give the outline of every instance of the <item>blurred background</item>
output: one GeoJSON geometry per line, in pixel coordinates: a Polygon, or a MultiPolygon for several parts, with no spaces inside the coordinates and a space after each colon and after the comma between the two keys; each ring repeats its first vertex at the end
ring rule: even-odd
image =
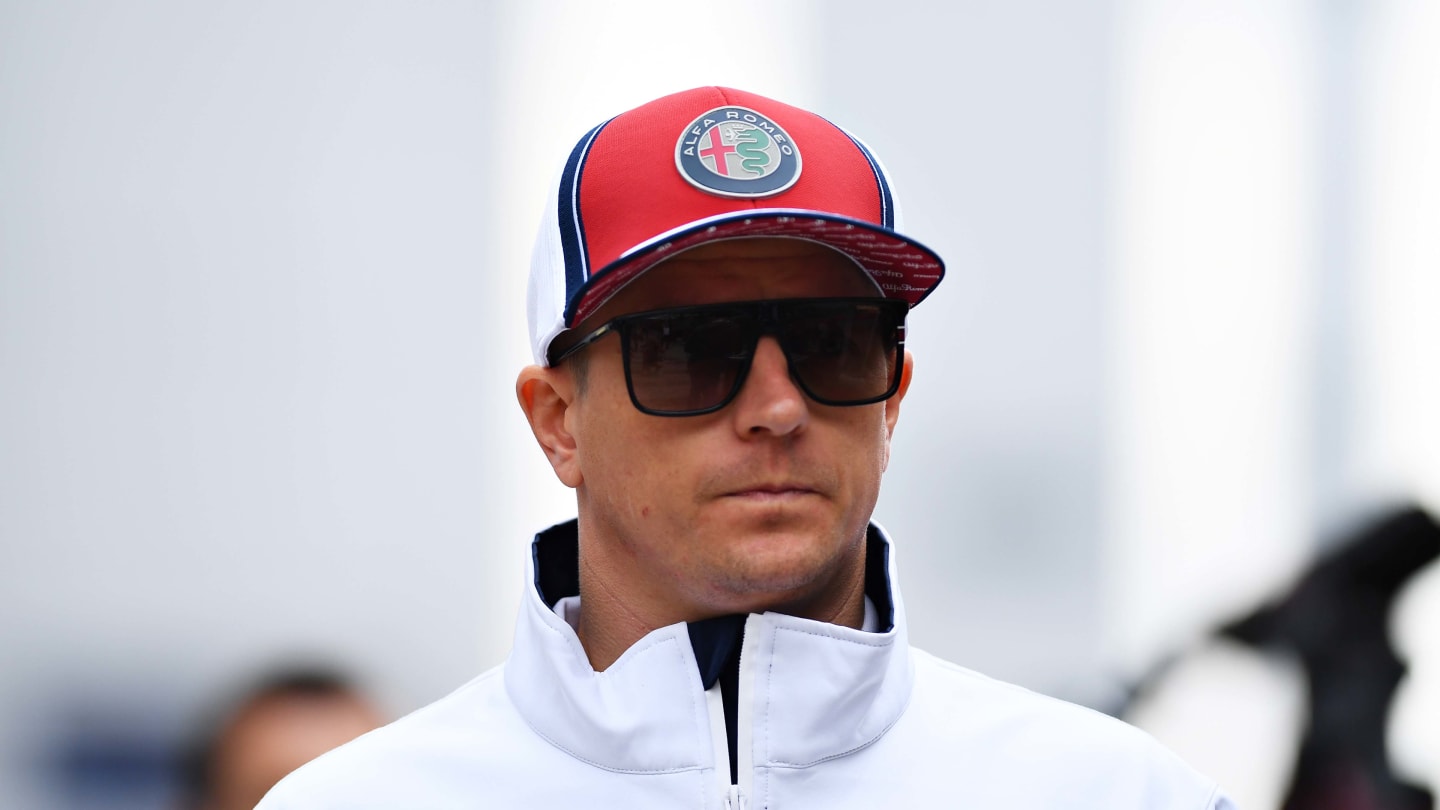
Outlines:
{"type": "MultiPolygon", "coordinates": [[[[576,137],[608,116],[665,93],[711,83],[738,86],[818,111],[867,140],[896,179],[906,230],[949,260],[949,278],[910,320],[917,369],[876,518],[896,536],[913,642],[960,664],[1137,721],[1223,783],[1247,810],[1279,808],[1293,773],[1316,683],[1302,654],[1217,638],[1212,631],[1282,597],[1311,569],[1399,507],[1440,508],[1440,3],[1424,0],[960,0],[953,2],[465,2],[0,0],[0,808],[172,807],[184,787],[172,764],[220,702],[268,670],[316,660],[354,676],[392,718],[438,698],[504,658],[533,532],[573,514],[573,496],[553,479],[512,398],[515,373],[528,359],[523,303],[529,252],[548,182],[576,137]]],[[[1374,631],[1410,669],[1382,717],[1386,765],[1414,785],[1440,788],[1440,569],[1422,555],[1394,584],[1374,631]]]]}

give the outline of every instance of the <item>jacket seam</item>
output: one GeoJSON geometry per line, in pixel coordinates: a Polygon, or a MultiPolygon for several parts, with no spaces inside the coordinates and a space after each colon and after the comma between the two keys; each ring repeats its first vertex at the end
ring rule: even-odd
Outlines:
{"type": "Polygon", "coordinates": [[[871,738],[847,750],[805,762],[792,762],[776,760],[767,762],[763,767],[770,768],[803,769],[848,756],[865,749],[876,743],[890,731],[899,721],[909,706],[909,699],[895,719],[880,730],[871,738]]]}
{"type": "Polygon", "coordinates": [[[893,637],[874,642],[842,638],[834,635],[795,628],[777,627],[772,627],[770,648],[772,652],[767,669],[765,714],[767,732],[765,738],[767,757],[763,768],[767,769],[765,776],[768,798],[769,768],[780,767],[791,769],[802,769],[847,756],[871,746],[889,732],[905,714],[913,697],[913,688],[907,696],[904,703],[893,719],[867,740],[846,750],[801,763],[773,760],[768,757],[769,747],[769,722],[773,691],[770,686],[773,676],[775,657],[773,653],[775,637],[782,631],[803,634],[846,643],[874,648],[893,646],[893,637]]]}
{"type": "MultiPolygon", "coordinates": [[[[658,769],[635,769],[623,768],[606,765],[586,756],[563,744],[539,728],[531,721],[526,712],[516,711],[536,735],[545,740],[553,746],[580,761],[609,772],[636,775],[658,775],[687,772],[706,769],[708,766],[701,764],[680,765],[658,769]]],[[[635,658],[639,653],[667,644],[672,645],[684,665],[684,657],[672,636],[655,640],[641,648],[632,648],[630,652],[636,653],[635,658]]],[[[541,626],[552,634],[560,635],[561,631],[542,621],[541,626]]],[[[692,717],[697,716],[697,701],[692,693],[691,698],[692,717]]],[[[603,680],[607,672],[594,673],[603,680]]]]}
{"type": "Polygon", "coordinates": [[[875,648],[894,646],[894,638],[883,638],[876,641],[861,640],[846,638],[836,635],[798,628],[776,627],[775,632],[785,632],[808,635],[838,642],[875,648]]]}

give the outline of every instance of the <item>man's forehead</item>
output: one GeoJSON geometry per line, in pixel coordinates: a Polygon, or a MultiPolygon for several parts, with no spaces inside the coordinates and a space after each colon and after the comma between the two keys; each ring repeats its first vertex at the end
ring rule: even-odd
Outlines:
{"type": "Polygon", "coordinates": [[[654,266],[626,286],[598,311],[592,321],[597,324],[623,314],[657,308],[729,301],[803,297],[847,297],[880,296],[879,289],[854,260],[829,246],[799,238],[744,238],[713,242],[691,248],[654,266]]]}

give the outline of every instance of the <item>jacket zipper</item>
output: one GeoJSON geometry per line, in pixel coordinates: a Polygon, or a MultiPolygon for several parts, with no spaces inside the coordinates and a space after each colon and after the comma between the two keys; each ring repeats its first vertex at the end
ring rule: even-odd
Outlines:
{"type": "Polygon", "coordinates": [[[723,810],[748,810],[753,764],[753,755],[751,749],[752,728],[751,705],[753,701],[753,676],[751,662],[754,656],[752,634],[747,632],[743,637],[738,667],[736,706],[736,723],[737,731],[734,749],[736,753],[736,783],[729,782],[730,762],[730,747],[726,728],[721,687],[718,681],[706,694],[716,755],[716,771],[724,801],[723,810]]]}
{"type": "Polygon", "coordinates": [[[738,806],[738,785],[731,785],[728,777],[730,768],[728,744],[720,682],[717,681],[705,694],[709,713],[712,742],[715,752],[715,772],[724,801],[724,810],[731,810],[738,806]]]}

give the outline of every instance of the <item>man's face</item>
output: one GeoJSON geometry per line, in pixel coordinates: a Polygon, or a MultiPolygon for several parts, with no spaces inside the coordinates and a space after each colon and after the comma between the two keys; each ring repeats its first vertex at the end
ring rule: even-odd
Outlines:
{"type": "Polygon", "coordinates": [[[289,695],[269,697],[244,709],[219,741],[213,765],[213,784],[202,806],[207,810],[247,810],[254,807],[271,787],[287,774],[318,756],[379,726],[384,722],[377,712],[357,695],[338,694],[334,695],[289,695]]]}
{"type": "MultiPolygon", "coordinates": [[[[583,599],[610,594],[640,623],[651,627],[715,615],[772,609],[829,621],[860,604],[866,527],[877,498],[903,389],[888,401],[867,406],[831,407],[809,400],[790,377],[784,356],[773,336],[762,336],[745,383],[733,401],[717,412],[698,416],[662,417],[643,414],[629,401],[618,335],[609,335],[584,349],[588,366],[583,391],[575,388],[565,363],[549,372],[569,398],[562,423],[573,448],[549,455],[561,479],[578,490],[583,599]]],[[[666,307],[783,298],[879,296],[874,286],[852,262],[828,248],[800,240],[754,239],[715,243],[688,251],[648,271],[616,296],[579,330],[582,334],[618,315],[666,307]]],[[[904,385],[909,381],[909,357],[905,358],[904,385]]]]}

